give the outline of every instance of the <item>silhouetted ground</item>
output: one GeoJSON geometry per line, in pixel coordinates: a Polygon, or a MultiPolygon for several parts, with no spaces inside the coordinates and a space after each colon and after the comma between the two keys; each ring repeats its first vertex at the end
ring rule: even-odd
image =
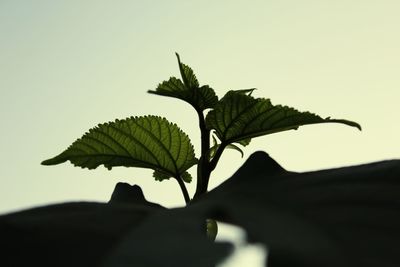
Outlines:
{"type": "Polygon", "coordinates": [[[117,185],[109,203],[95,203],[81,202],[56,204],[0,216],[1,266],[100,266],[104,267],[141,266],[213,266],[231,253],[232,244],[209,241],[205,234],[205,219],[212,218],[243,227],[248,232],[249,242],[263,242],[269,249],[269,266],[301,266],[396,267],[400,266],[400,252],[398,246],[400,238],[400,160],[378,162],[364,165],[302,173],[287,172],[265,153],[256,151],[233,176],[218,187],[186,207],[177,209],[167,209],[159,205],[146,201],[140,188],[121,183],[117,185]]]}

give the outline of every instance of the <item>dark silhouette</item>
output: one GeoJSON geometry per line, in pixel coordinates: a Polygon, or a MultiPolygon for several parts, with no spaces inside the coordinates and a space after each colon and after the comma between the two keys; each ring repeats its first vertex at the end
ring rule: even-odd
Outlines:
{"type": "Polygon", "coordinates": [[[213,242],[206,237],[204,223],[207,218],[211,218],[240,226],[247,231],[250,242],[261,242],[269,248],[268,266],[347,267],[370,267],[374,266],[395,267],[400,266],[398,243],[400,239],[400,160],[385,161],[357,166],[303,173],[287,172],[264,152],[255,152],[233,176],[218,187],[192,201],[185,208],[171,209],[146,201],[140,187],[118,184],[109,203],[67,203],[48,206],[0,216],[1,256],[1,266],[100,266],[104,267],[141,266],[212,266],[224,259],[231,252],[231,245],[227,243],[213,242]]]}

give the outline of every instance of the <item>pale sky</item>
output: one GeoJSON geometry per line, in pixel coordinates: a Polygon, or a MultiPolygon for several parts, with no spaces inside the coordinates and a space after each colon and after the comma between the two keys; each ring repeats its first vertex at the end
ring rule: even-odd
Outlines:
{"type": "MultiPolygon", "coordinates": [[[[363,131],[337,124],[306,126],[298,130],[257,138],[245,150],[244,160],[236,151],[226,151],[212,177],[211,188],[230,176],[252,152],[263,149],[288,170],[303,171],[351,165],[400,157],[399,125],[400,77],[400,0],[345,0],[205,1],[106,1],[0,0],[0,114],[2,135],[0,139],[0,213],[41,205],[65,201],[107,201],[118,180],[140,185],[148,199],[170,207],[184,204],[177,183],[171,180],[160,183],[153,180],[151,170],[118,168],[109,171],[102,167],[91,171],[74,167],[68,163],[52,167],[41,166],[40,162],[61,152],[85,132],[99,123],[134,116],[151,114],[160,115],[177,124],[188,134],[199,154],[199,132],[195,114],[188,104],[178,100],[147,94],[147,90],[156,88],[157,84],[179,73],[174,52],[180,53],[182,61],[193,68],[201,84],[210,84],[221,98],[227,90],[257,87],[254,96],[270,98],[274,104],[290,105],[300,110],[314,112],[324,117],[343,118],[360,122],[363,131]]],[[[195,183],[188,189],[193,193],[195,183]]]]}

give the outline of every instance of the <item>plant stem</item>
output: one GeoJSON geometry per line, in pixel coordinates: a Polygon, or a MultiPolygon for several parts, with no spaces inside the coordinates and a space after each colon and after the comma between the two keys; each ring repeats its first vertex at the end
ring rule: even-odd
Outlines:
{"type": "Polygon", "coordinates": [[[199,195],[204,194],[207,190],[207,186],[210,174],[209,167],[209,155],[208,155],[210,147],[210,131],[207,129],[203,112],[200,110],[196,110],[198,115],[199,121],[199,126],[201,133],[201,156],[200,156],[197,168],[197,179],[196,192],[194,197],[198,197],[199,195]]]}
{"type": "Polygon", "coordinates": [[[208,160],[207,163],[206,168],[204,168],[203,178],[202,182],[201,187],[196,190],[196,193],[194,197],[195,198],[199,197],[201,195],[206,193],[208,189],[208,185],[211,173],[215,168],[226,146],[227,145],[221,144],[219,148],[217,150],[215,155],[211,161],[209,162],[208,160]]]}
{"type": "Polygon", "coordinates": [[[221,143],[216,152],[215,155],[211,161],[209,165],[210,171],[210,172],[214,170],[221,156],[227,145],[223,143],[221,143]]]}
{"type": "Polygon", "coordinates": [[[211,173],[215,168],[223,152],[226,147],[226,144],[221,144],[218,148],[212,160],[210,162],[210,157],[209,153],[210,149],[210,132],[206,126],[203,112],[197,109],[197,113],[199,118],[199,125],[201,133],[201,156],[198,163],[197,174],[197,180],[196,191],[194,197],[194,199],[206,193],[208,189],[208,185],[211,173]]]}
{"type": "Polygon", "coordinates": [[[185,201],[186,205],[187,204],[191,201],[189,194],[182,178],[180,177],[176,177],[176,181],[177,180],[183,194],[185,201]]]}
{"type": "Polygon", "coordinates": [[[199,197],[201,195],[206,193],[207,192],[208,182],[210,177],[209,162],[206,156],[199,159],[199,161],[197,175],[198,175],[198,179],[196,190],[194,197],[195,198],[199,197]]]}
{"type": "Polygon", "coordinates": [[[207,129],[203,112],[201,111],[197,111],[199,118],[199,125],[201,132],[201,157],[204,158],[208,163],[208,155],[210,147],[210,131],[207,129]]]}

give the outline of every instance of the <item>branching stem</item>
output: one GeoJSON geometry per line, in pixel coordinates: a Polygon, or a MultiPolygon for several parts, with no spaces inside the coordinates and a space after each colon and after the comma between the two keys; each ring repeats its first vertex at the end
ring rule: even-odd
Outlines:
{"type": "Polygon", "coordinates": [[[223,143],[221,143],[216,152],[215,155],[211,161],[209,165],[210,171],[210,172],[214,170],[221,156],[227,145],[223,143]]]}
{"type": "Polygon", "coordinates": [[[196,193],[195,191],[194,199],[206,193],[208,189],[208,185],[211,173],[215,168],[222,154],[222,153],[226,146],[225,144],[221,144],[217,150],[215,155],[211,161],[210,158],[210,132],[206,126],[203,112],[198,110],[199,124],[200,129],[201,133],[201,156],[198,163],[196,193]]]}
{"type": "Polygon", "coordinates": [[[196,190],[194,198],[198,197],[199,195],[204,194],[207,190],[208,181],[210,176],[209,164],[210,164],[209,160],[210,140],[210,131],[207,129],[203,112],[200,110],[196,110],[198,115],[199,121],[199,126],[201,134],[201,155],[198,163],[197,176],[197,181],[196,190]]]}

